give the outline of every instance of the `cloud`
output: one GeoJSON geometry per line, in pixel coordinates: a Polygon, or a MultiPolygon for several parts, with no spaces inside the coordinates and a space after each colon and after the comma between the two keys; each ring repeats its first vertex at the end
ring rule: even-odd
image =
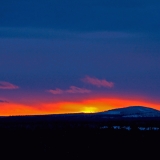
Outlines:
{"type": "Polygon", "coordinates": [[[64,93],[64,91],[58,88],[54,89],[56,90],[49,89],[51,90],[46,90],[49,92],[53,94],[60,94],[64,93]]]}
{"type": "Polygon", "coordinates": [[[81,80],[86,83],[88,83],[94,85],[98,87],[105,87],[110,88],[114,87],[114,83],[112,82],[108,82],[108,81],[104,79],[100,80],[101,79],[94,78],[87,76],[81,80]]]}
{"type": "Polygon", "coordinates": [[[8,103],[8,101],[4,100],[0,100],[0,103],[8,103]]]}
{"type": "Polygon", "coordinates": [[[67,93],[90,93],[91,91],[87,89],[83,88],[75,87],[76,86],[71,86],[70,89],[66,90],[67,93]]]}
{"type": "Polygon", "coordinates": [[[18,89],[19,87],[15,85],[8,82],[2,81],[0,81],[0,89],[18,89]]]}
{"type": "Polygon", "coordinates": [[[46,91],[49,92],[53,94],[58,94],[69,93],[73,94],[78,93],[84,94],[82,93],[90,93],[91,91],[87,89],[83,88],[81,88],[74,86],[69,86],[71,87],[67,90],[62,90],[58,88],[57,88],[54,90],[51,89],[46,91]]]}

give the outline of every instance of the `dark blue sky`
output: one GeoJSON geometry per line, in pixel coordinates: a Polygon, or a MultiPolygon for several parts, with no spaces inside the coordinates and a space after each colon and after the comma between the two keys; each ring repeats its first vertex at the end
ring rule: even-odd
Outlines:
{"type": "Polygon", "coordinates": [[[12,101],[20,94],[44,94],[45,97],[57,96],[46,93],[46,90],[54,90],[57,88],[65,91],[67,97],[67,90],[70,86],[74,86],[91,90],[96,94],[100,94],[139,95],[146,96],[158,100],[160,93],[160,14],[160,1],[156,0],[85,0],[78,1],[72,0],[9,0],[2,0],[0,3],[0,81],[17,85],[20,88],[16,90],[6,90],[0,86],[0,101],[7,99],[12,101]],[[81,79],[87,76],[101,80],[103,79],[114,83],[114,87],[110,89],[103,87],[97,87],[83,83],[81,79]]]}
{"type": "Polygon", "coordinates": [[[156,0],[121,0],[123,1],[115,0],[83,0],[79,1],[71,0],[70,1],[66,0],[46,0],[48,1],[40,0],[7,0],[1,1],[0,10],[0,21],[1,27],[20,27],[48,29],[54,29],[61,30],[85,32],[98,31],[113,31],[144,32],[155,32],[159,31],[159,19],[160,9],[159,11],[160,3],[156,0]]]}

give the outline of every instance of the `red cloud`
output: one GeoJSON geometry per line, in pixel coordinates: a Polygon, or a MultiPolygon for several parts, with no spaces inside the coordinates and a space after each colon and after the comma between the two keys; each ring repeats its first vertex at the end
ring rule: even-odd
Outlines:
{"type": "Polygon", "coordinates": [[[64,91],[58,88],[57,88],[54,90],[50,89],[52,90],[49,90],[47,91],[53,94],[62,94],[64,91]]]}
{"type": "Polygon", "coordinates": [[[69,90],[66,90],[67,93],[90,93],[91,91],[87,89],[83,88],[75,87],[76,86],[71,86],[69,90]]]}
{"type": "Polygon", "coordinates": [[[49,90],[47,91],[53,94],[57,94],[70,93],[90,93],[91,91],[87,89],[83,88],[80,88],[75,86],[71,86],[68,90],[62,90],[58,88],[57,88],[54,90],[50,89],[52,90],[49,90]]]}
{"type": "Polygon", "coordinates": [[[109,82],[104,79],[100,80],[101,79],[94,78],[87,76],[81,80],[86,83],[88,83],[94,85],[98,87],[107,87],[111,88],[115,85],[114,84],[113,82],[109,82]]]}
{"type": "Polygon", "coordinates": [[[18,89],[19,87],[8,82],[2,81],[0,81],[0,89],[18,89]]]}

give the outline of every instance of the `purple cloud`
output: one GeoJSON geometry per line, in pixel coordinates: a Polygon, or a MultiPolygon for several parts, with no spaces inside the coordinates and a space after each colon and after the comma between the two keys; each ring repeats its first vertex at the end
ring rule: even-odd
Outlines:
{"type": "Polygon", "coordinates": [[[0,100],[0,103],[8,103],[8,101],[4,100],[0,100]]]}
{"type": "Polygon", "coordinates": [[[94,85],[98,87],[105,87],[110,88],[114,87],[114,83],[112,82],[108,82],[107,80],[103,79],[101,80],[97,78],[94,78],[87,76],[81,80],[86,83],[88,83],[94,85]]]}
{"type": "Polygon", "coordinates": [[[0,89],[10,89],[10,90],[14,89],[18,89],[19,87],[15,85],[8,82],[2,81],[0,81],[0,89]]]}
{"type": "Polygon", "coordinates": [[[64,91],[58,88],[54,89],[56,90],[49,89],[51,90],[46,90],[49,92],[53,94],[62,94],[64,91]]]}
{"type": "Polygon", "coordinates": [[[49,92],[53,94],[59,94],[68,93],[72,94],[81,93],[81,94],[86,93],[90,93],[91,91],[87,89],[83,88],[81,88],[74,86],[69,86],[71,87],[67,90],[64,90],[57,88],[54,90],[51,89],[46,91],[49,92]]]}
{"type": "Polygon", "coordinates": [[[83,88],[81,88],[74,86],[70,86],[70,89],[66,90],[67,93],[90,93],[91,91],[87,89],[83,88]]]}

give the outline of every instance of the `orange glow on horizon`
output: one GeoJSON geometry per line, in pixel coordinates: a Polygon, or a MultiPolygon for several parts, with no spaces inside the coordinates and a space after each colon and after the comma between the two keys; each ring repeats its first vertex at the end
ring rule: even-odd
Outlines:
{"type": "Polygon", "coordinates": [[[95,98],[93,99],[89,99],[77,102],[56,102],[49,103],[37,104],[34,106],[27,105],[23,104],[13,103],[1,103],[0,106],[0,116],[5,116],[24,115],[36,115],[53,114],[72,113],[76,113],[80,112],[87,113],[91,113],[104,111],[117,108],[121,108],[129,106],[144,106],[153,108],[159,110],[160,108],[160,103],[156,103],[148,101],[132,99],[118,98],[95,98]]]}

